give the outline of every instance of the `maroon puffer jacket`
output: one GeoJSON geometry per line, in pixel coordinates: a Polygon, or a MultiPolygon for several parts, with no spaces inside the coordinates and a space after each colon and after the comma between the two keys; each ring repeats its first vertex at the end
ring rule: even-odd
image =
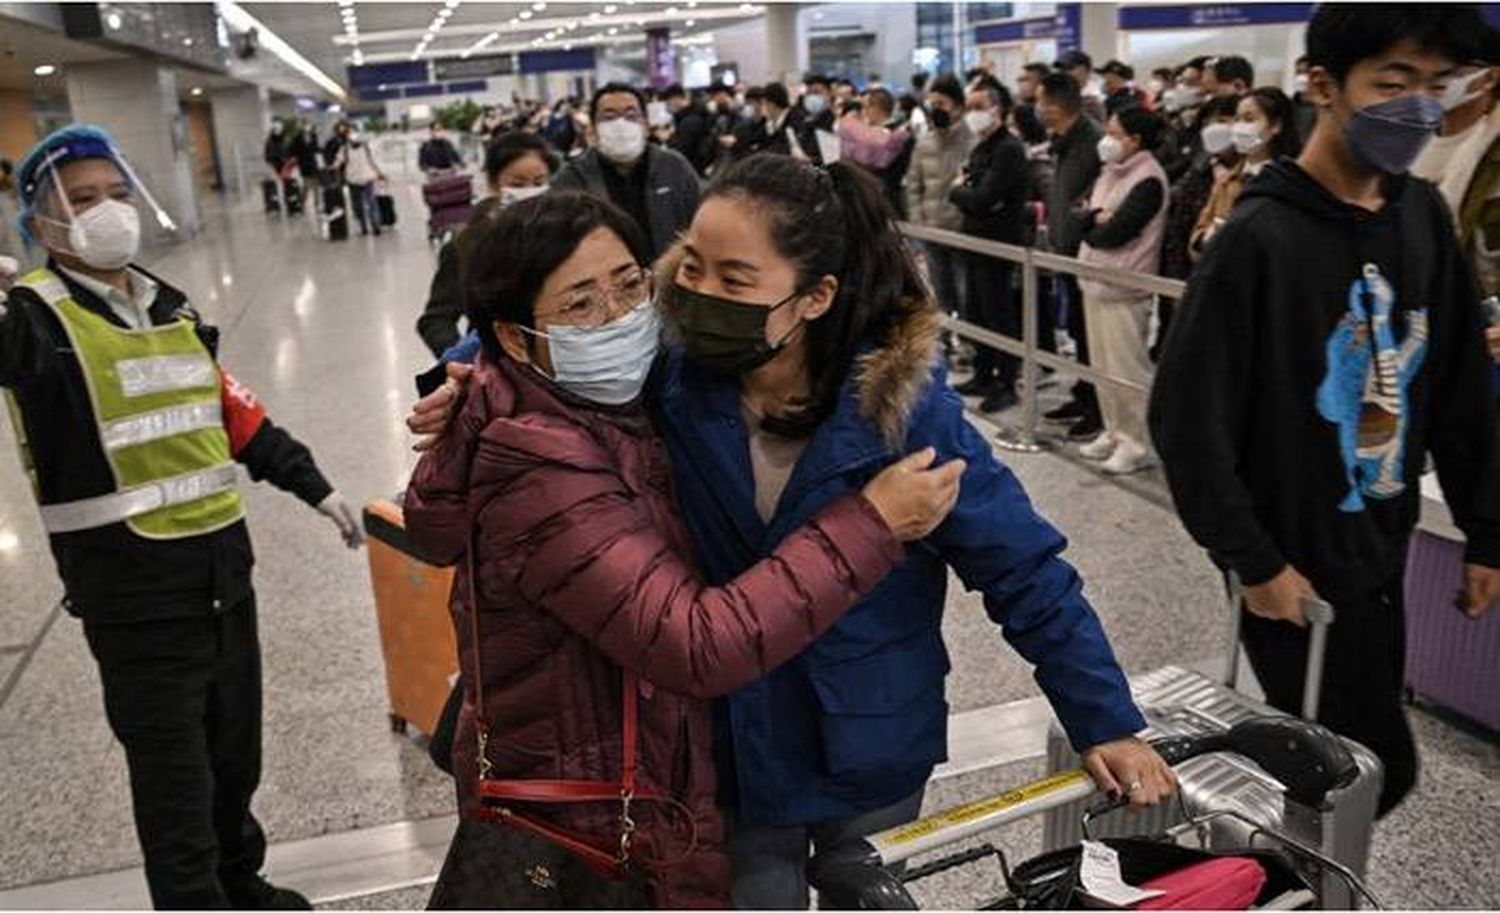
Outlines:
{"type": "MultiPolygon", "coordinates": [[[[697,821],[697,847],[684,863],[669,867],[652,878],[658,906],[728,906],[729,876],[722,823],[716,809],[710,698],[732,692],[798,654],[888,573],[903,552],[879,514],[859,495],[840,500],[784,540],[773,555],[723,587],[704,587],[692,566],[685,527],[676,514],[668,456],[642,410],[624,413],[565,403],[555,387],[508,360],[479,368],[473,392],[441,447],[421,459],[405,498],[405,518],[413,543],[426,558],[446,565],[460,560],[474,531],[485,711],[492,731],[489,753],[494,778],[618,780],[621,768],[621,666],[640,674],[640,782],[683,801],[697,821]]],[[[477,773],[473,653],[466,574],[460,573],[453,603],[466,696],[455,742],[455,768],[465,812],[475,808],[477,773]]],[[[636,804],[637,844],[648,859],[673,859],[688,850],[686,825],[649,804],[636,804]]],[[[618,809],[615,803],[537,807],[534,815],[603,841],[616,838],[618,809]]]]}

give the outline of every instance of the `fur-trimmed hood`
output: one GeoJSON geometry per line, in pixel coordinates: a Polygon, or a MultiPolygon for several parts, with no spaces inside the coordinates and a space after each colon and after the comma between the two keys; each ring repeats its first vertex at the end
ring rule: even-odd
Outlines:
{"type": "MultiPolygon", "coordinates": [[[[859,403],[861,416],[873,424],[890,447],[898,451],[903,448],[910,419],[932,381],[934,363],[938,356],[944,316],[929,299],[910,302],[905,314],[885,338],[857,357],[852,373],[854,387],[859,403]]],[[[682,243],[678,242],[662,254],[654,266],[659,299],[671,333],[678,334],[675,317],[678,304],[675,294],[675,279],[684,255],[682,243]]]]}

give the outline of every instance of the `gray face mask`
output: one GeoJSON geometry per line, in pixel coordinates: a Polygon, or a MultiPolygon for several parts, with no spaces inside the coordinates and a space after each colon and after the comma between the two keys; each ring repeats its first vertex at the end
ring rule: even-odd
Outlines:
{"type": "Polygon", "coordinates": [[[1441,102],[1427,95],[1407,95],[1356,110],[1343,131],[1352,154],[1368,168],[1386,175],[1405,174],[1440,127],[1443,111],[1441,102]]]}

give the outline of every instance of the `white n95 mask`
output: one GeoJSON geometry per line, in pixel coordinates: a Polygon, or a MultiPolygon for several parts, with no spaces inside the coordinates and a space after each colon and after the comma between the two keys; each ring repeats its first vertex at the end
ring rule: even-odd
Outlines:
{"type": "Polygon", "coordinates": [[[525,330],[530,334],[546,340],[553,368],[550,379],[561,388],[592,402],[607,405],[624,405],[637,399],[644,387],[659,348],[661,320],[654,302],[649,297],[623,317],[597,327],[553,326],[544,331],[525,330]]]}
{"type": "Polygon", "coordinates": [[[502,187],[500,193],[500,204],[502,208],[508,207],[516,203],[542,195],[548,191],[549,185],[544,184],[535,186],[519,187],[502,187]]]}
{"type": "Polygon", "coordinates": [[[125,267],[138,254],[141,232],[139,213],[133,205],[119,200],[106,199],[79,213],[73,213],[69,223],[49,219],[45,220],[68,228],[68,251],[89,266],[101,270],[116,270],[125,267]]]}
{"type": "Polygon", "coordinates": [[[1234,127],[1230,124],[1221,122],[1213,122],[1203,126],[1200,135],[1201,141],[1205,150],[1212,155],[1219,155],[1235,145],[1234,127]]]}
{"type": "Polygon", "coordinates": [[[646,141],[646,132],[643,125],[623,119],[600,122],[596,128],[600,153],[606,158],[618,164],[629,164],[638,160],[645,151],[646,141]]]}

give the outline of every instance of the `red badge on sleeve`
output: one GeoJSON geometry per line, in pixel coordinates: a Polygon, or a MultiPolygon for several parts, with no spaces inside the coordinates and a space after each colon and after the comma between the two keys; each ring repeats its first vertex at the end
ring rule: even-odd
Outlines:
{"type": "Polygon", "coordinates": [[[266,409],[251,390],[221,368],[221,396],[224,425],[229,437],[232,455],[237,456],[256,434],[267,417],[266,409]]]}

